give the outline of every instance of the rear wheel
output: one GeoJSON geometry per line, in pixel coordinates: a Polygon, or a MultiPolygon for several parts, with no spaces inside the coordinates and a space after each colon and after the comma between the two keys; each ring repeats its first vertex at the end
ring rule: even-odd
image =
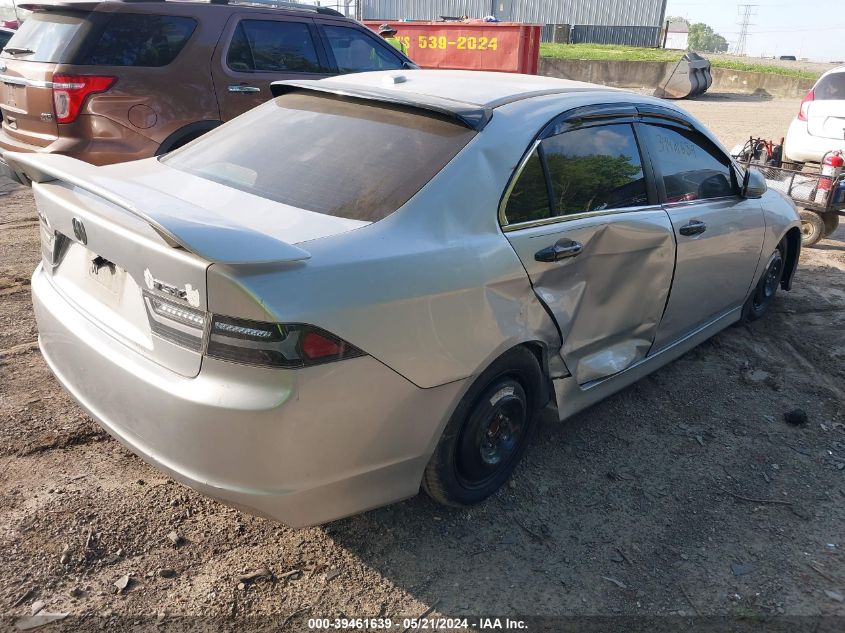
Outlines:
{"type": "Polygon", "coordinates": [[[825,222],[820,213],[807,209],[804,209],[799,212],[801,223],[802,246],[809,247],[814,245],[823,238],[825,231],[825,222]]]}
{"type": "Polygon", "coordinates": [[[534,429],[536,414],[539,407],[538,394],[543,376],[535,356],[526,348],[515,348],[498,359],[476,381],[464,397],[450,419],[424,473],[422,485],[429,496],[442,504],[458,506],[472,505],[480,502],[495,492],[510,476],[523,454],[534,429]]]}
{"type": "Polygon", "coordinates": [[[785,262],[784,257],[785,251],[783,243],[779,245],[768,259],[765,270],[756,287],[743,308],[743,319],[747,322],[755,321],[764,315],[774,299],[783,276],[785,262]]]}
{"type": "Polygon", "coordinates": [[[822,215],[825,227],[823,234],[823,239],[833,234],[839,226],[841,220],[837,212],[827,212],[822,215]]]}

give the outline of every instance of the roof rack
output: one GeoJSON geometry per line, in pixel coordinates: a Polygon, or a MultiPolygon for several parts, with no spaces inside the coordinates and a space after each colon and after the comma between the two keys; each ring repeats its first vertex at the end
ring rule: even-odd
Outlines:
{"type": "MultiPolygon", "coordinates": [[[[330,8],[283,0],[180,0],[187,2],[194,2],[217,5],[247,6],[268,8],[291,9],[311,12],[330,16],[345,17],[342,13],[330,8]]],[[[37,0],[32,2],[18,3],[17,7],[26,9],[37,8],[45,9],[54,8],[74,8],[85,9],[95,7],[102,0],[37,0]]],[[[103,0],[107,2],[140,3],[164,2],[171,0],[103,0]]]]}
{"type": "Polygon", "coordinates": [[[283,0],[208,0],[209,4],[222,5],[232,5],[245,6],[266,7],[286,9],[293,9],[314,12],[320,14],[344,17],[343,13],[331,8],[283,0]]]}

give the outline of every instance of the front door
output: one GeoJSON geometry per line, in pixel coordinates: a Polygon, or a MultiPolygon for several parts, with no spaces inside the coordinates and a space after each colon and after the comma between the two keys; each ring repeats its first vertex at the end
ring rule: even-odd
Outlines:
{"type": "Polygon", "coordinates": [[[687,126],[666,121],[661,123],[645,123],[641,126],[654,169],[659,192],[671,221],[677,243],[676,267],[670,298],[655,341],[655,352],[736,308],[741,307],[749,291],[760,257],[764,236],[764,218],[760,200],[740,197],[736,174],[729,157],[702,134],[687,126]]]}
{"type": "Polygon", "coordinates": [[[215,52],[212,63],[212,73],[222,120],[227,121],[272,98],[270,85],[273,81],[291,79],[319,79],[329,75],[328,63],[313,20],[301,17],[292,18],[263,14],[233,14],[215,52]]]}
{"type": "Polygon", "coordinates": [[[503,230],[525,267],[536,292],[556,320],[562,336],[561,356],[579,385],[613,375],[645,357],[652,346],[665,307],[672,279],[675,247],[672,228],[666,213],[656,202],[656,193],[647,177],[649,169],[643,165],[633,122],[620,120],[613,123],[580,127],[544,138],[525,161],[506,200],[502,215],[503,230]]]}

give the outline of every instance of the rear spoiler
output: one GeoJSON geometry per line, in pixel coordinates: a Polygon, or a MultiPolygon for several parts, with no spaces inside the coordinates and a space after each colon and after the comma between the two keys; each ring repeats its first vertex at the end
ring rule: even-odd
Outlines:
{"type": "Polygon", "coordinates": [[[149,190],[140,185],[112,178],[99,167],[63,155],[45,155],[6,152],[0,155],[0,166],[5,161],[10,168],[5,172],[20,183],[30,186],[34,183],[62,182],[96,196],[147,222],[170,246],[184,249],[209,261],[224,264],[258,264],[302,261],[311,258],[309,251],[236,223],[224,224],[208,222],[201,208],[181,199],[149,190]],[[143,211],[132,200],[145,202],[143,211]]]}
{"type": "MultiPolygon", "coordinates": [[[[493,114],[492,108],[443,98],[387,88],[383,89],[367,86],[336,82],[325,80],[288,80],[272,82],[270,87],[273,98],[295,91],[307,91],[398,105],[424,111],[433,112],[454,120],[467,128],[480,132],[489,122],[493,114]]],[[[407,79],[400,71],[395,74],[385,76],[385,85],[401,85],[407,79]]]]}

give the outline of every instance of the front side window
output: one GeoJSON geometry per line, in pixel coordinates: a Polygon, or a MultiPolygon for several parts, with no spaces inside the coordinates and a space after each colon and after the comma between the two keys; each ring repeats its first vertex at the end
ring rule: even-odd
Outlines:
{"type": "Polygon", "coordinates": [[[196,21],[191,18],[175,16],[122,13],[95,15],[93,21],[98,26],[79,51],[75,63],[82,65],[124,66],[145,67],[161,67],[169,64],[177,57],[196,28],[196,21]]]}
{"type": "Polygon", "coordinates": [[[643,125],[646,132],[650,154],[656,166],[662,174],[666,197],[668,203],[715,198],[736,195],[730,164],[727,158],[703,136],[693,131],[653,124],[643,125]]]}
{"type": "Polygon", "coordinates": [[[259,20],[243,20],[238,24],[227,54],[227,64],[232,70],[246,72],[293,72],[316,73],[322,72],[311,33],[307,23],[281,21],[259,20]]]}
{"type": "Polygon", "coordinates": [[[402,65],[402,61],[385,47],[379,46],[377,40],[358,29],[346,27],[326,25],[322,27],[336,61],[338,72],[343,73],[400,69],[402,65]]]}

